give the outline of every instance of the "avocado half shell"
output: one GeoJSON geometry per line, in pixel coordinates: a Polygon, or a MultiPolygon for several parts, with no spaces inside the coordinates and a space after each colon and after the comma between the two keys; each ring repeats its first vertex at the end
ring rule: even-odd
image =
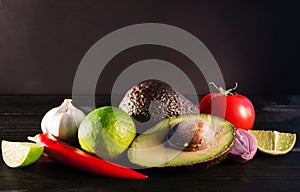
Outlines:
{"type": "Polygon", "coordinates": [[[136,138],[131,145],[131,147],[128,151],[128,157],[131,163],[144,167],[170,167],[198,165],[205,168],[215,165],[219,163],[226,158],[234,144],[236,129],[231,123],[221,118],[205,114],[189,114],[187,115],[181,115],[177,117],[173,117],[166,119],[136,138]],[[207,148],[197,151],[185,151],[172,148],[168,144],[168,134],[174,127],[177,124],[184,120],[187,120],[196,117],[203,118],[208,121],[215,134],[215,137],[211,146],[207,148]]]}
{"type": "Polygon", "coordinates": [[[136,85],[129,89],[120,103],[119,107],[130,115],[139,122],[146,122],[151,119],[156,123],[166,118],[183,114],[195,114],[199,113],[198,106],[194,104],[180,93],[176,90],[166,83],[162,81],[150,79],[151,80],[146,80],[136,85]]]}

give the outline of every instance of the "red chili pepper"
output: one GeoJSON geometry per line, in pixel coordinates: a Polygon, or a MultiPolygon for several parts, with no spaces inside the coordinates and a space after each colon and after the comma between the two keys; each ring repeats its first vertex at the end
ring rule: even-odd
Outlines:
{"type": "Polygon", "coordinates": [[[96,157],[85,152],[77,148],[71,146],[63,142],[56,139],[50,134],[40,134],[33,137],[28,137],[28,139],[37,143],[44,146],[44,152],[48,155],[50,159],[68,166],[92,173],[112,177],[127,179],[146,179],[147,176],[126,167],[121,166],[104,160],[96,157]]]}

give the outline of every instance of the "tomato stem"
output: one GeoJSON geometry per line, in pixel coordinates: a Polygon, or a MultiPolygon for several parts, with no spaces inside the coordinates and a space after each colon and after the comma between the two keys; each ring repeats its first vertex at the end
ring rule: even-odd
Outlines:
{"type": "Polygon", "coordinates": [[[236,90],[238,86],[238,84],[239,83],[235,82],[235,86],[234,87],[227,90],[223,89],[225,88],[219,87],[213,82],[209,82],[209,84],[215,87],[220,93],[220,94],[224,96],[233,95],[232,91],[236,90]]]}

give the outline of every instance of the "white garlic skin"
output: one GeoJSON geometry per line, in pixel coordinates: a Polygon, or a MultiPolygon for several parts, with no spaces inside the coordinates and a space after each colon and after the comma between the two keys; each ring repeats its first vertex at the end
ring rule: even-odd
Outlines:
{"type": "Polygon", "coordinates": [[[41,122],[41,128],[43,133],[48,133],[63,141],[74,142],[77,140],[77,136],[78,128],[81,122],[85,117],[85,114],[80,110],[74,106],[73,107],[72,100],[70,99],[65,99],[63,103],[59,106],[52,109],[45,114],[41,122]]]}

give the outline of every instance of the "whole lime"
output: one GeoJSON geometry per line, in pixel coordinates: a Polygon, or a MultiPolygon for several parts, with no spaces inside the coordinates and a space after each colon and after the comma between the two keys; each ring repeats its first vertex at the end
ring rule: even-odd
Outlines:
{"type": "Polygon", "coordinates": [[[134,139],[136,135],[136,130],[135,125],[133,121],[129,115],[122,110],[118,108],[110,106],[106,106],[95,109],[91,112],[84,118],[79,127],[78,131],[78,135],[79,143],[82,149],[99,157],[105,159],[112,159],[116,157],[126,150],[134,139]]]}

